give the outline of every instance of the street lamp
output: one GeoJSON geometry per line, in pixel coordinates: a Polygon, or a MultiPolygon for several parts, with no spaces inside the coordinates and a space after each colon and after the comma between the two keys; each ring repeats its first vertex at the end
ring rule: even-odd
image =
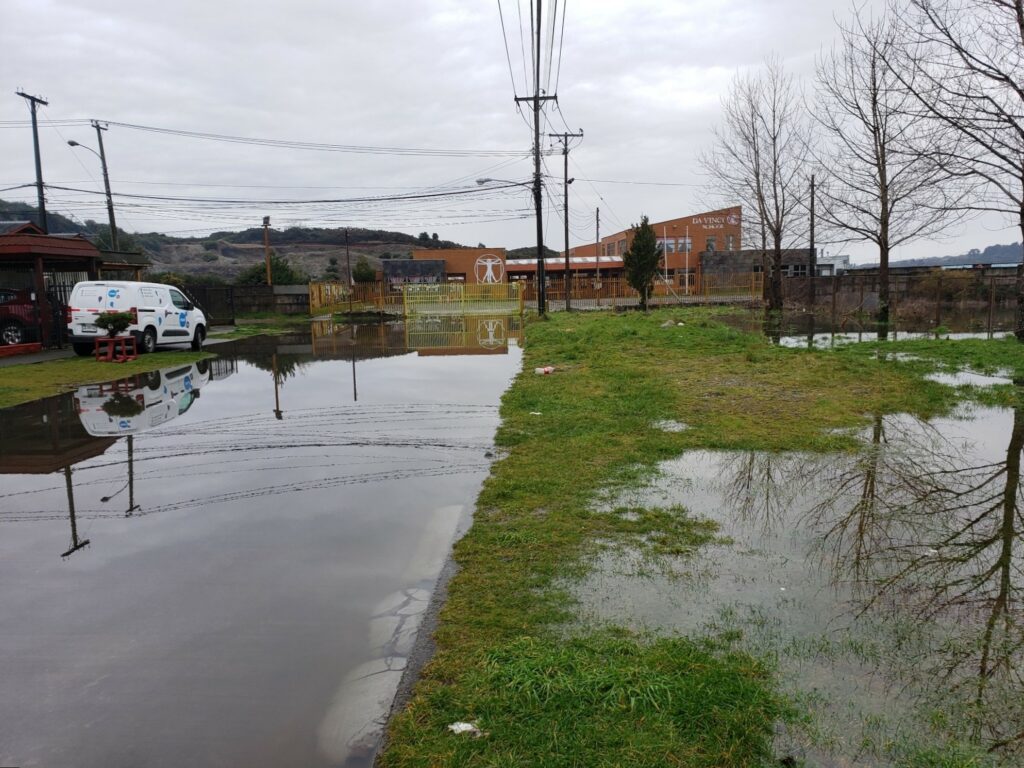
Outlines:
{"type": "Polygon", "coordinates": [[[100,158],[105,188],[107,208],[112,250],[119,251],[118,237],[109,178],[102,137],[102,131],[106,130],[96,121],[91,122],[97,132],[99,152],[74,140],[68,140],[68,145],[72,147],[80,147],[93,153],[100,158]]]}
{"type": "Polygon", "coordinates": [[[540,180],[539,175],[531,183],[489,178],[477,178],[476,183],[481,186],[490,183],[500,183],[517,186],[532,187],[534,193],[538,232],[537,262],[538,302],[538,314],[543,317],[546,310],[546,283],[541,222],[540,199],[540,180]]]}

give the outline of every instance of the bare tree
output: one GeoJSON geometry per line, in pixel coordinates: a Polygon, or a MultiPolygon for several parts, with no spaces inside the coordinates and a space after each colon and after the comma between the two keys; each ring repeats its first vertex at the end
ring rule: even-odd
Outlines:
{"type": "Polygon", "coordinates": [[[855,8],[852,22],[840,25],[840,44],[820,59],[816,65],[817,97],[814,114],[826,140],[816,159],[826,175],[818,196],[822,222],[847,239],[871,242],[877,247],[879,262],[879,304],[877,317],[880,336],[887,333],[889,318],[889,258],[892,250],[915,239],[938,234],[962,213],[967,187],[935,158],[957,153],[958,134],[922,113],[906,83],[913,87],[917,81],[913,71],[896,74],[887,63],[906,63],[894,54],[903,44],[901,27],[891,18],[871,19],[862,8],[855,8]]]}
{"type": "MultiPolygon", "coordinates": [[[[1024,0],[910,0],[907,8],[897,7],[909,39],[900,56],[890,61],[891,68],[916,101],[921,112],[936,122],[957,132],[964,140],[963,147],[952,153],[936,152],[937,158],[952,170],[972,176],[984,183],[984,195],[967,207],[971,210],[1002,213],[1020,227],[1024,247],[1024,0]]],[[[1018,269],[1016,336],[1024,342],[1024,261],[1018,269]]]]}
{"type": "Polygon", "coordinates": [[[737,75],[723,104],[724,114],[723,124],[715,130],[715,142],[711,150],[701,157],[701,165],[711,178],[712,189],[717,197],[739,203],[756,218],[746,223],[746,232],[759,232],[762,236],[762,248],[767,254],[766,265],[768,307],[774,310],[782,308],[781,270],[783,248],[805,231],[802,221],[806,211],[806,165],[809,149],[810,123],[791,75],[785,74],[780,60],[771,57],[760,75],[737,75]]]}

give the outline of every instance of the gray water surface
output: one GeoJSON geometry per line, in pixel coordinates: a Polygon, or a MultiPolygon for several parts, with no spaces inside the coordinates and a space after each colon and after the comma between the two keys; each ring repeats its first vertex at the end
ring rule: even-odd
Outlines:
{"type": "Polygon", "coordinates": [[[660,476],[647,488],[616,500],[625,505],[683,506],[692,514],[718,522],[723,542],[701,549],[694,557],[663,563],[652,562],[631,551],[609,550],[599,556],[590,575],[574,587],[590,622],[620,624],[658,633],[725,636],[776,666],[784,692],[811,718],[779,735],[778,752],[812,766],[885,765],[1024,765],[1024,496],[1020,472],[1024,435],[1024,409],[974,408],[952,417],[926,422],[904,415],[877,415],[861,436],[861,451],[847,454],[692,451],[662,465],[660,476]],[[957,750],[973,753],[970,760],[954,761],[957,750]]]}
{"type": "Polygon", "coordinates": [[[464,527],[490,462],[499,398],[520,366],[513,319],[478,328],[476,319],[463,319],[460,327],[426,328],[417,341],[402,324],[349,328],[321,324],[308,333],[219,345],[217,358],[0,412],[0,765],[46,767],[368,765],[423,610],[459,525],[464,527]]]}

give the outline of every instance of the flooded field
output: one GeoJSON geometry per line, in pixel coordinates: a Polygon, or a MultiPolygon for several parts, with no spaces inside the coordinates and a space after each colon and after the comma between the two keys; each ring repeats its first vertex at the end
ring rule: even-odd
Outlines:
{"type": "MultiPolygon", "coordinates": [[[[721,319],[728,324],[752,332],[762,332],[778,345],[789,347],[825,348],[843,344],[878,340],[878,325],[869,319],[846,317],[833,318],[801,312],[786,312],[780,315],[767,315],[763,309],[736,312],[721,319]]],[[[946,339],[1001,338],[1013,332],[1014,314],[1013,309],[1001,308],[993,312],[990,325],[988,315],[972,311],[947,310],[941,317],[938,325],[931,316],[903,318],[891,323],[888,328],[888,339],[895,340],[942,338],[946,339]]]]}
{"type": "Polygon", "coordinates": [[[0,765],[89,768],[129,765],[368,766],[431,591],[454,538],[465,524],[490,464],[498,401],[520,366],[519,319],[495,317],[353,327],[316,324],[310,332],[217,345],[219,357],[0,411],[0,765]]]}
{"type": "Polygon", "coordinates": [[[614,501],[611,506],[681,506],[720,525],[721,542],[683,561],[653,562],[632,551],[610,550],[598,558],[594,572],[575,588],[590,621],[624,625],[656,632],[708,633],[730,639],[777,664],[785,691],[810,718],[778,736],[778,753],[816,766],[948,764],[960,750],[976,751],[981,757],[970,765],[1020,765],[1024,751],[1024,512],[1020,467],[1024,436],[1024,412],[1020,409],[974,408],[951,418],[925,422],[902,415],[877,415],[860,438],[860,452],[835,454],[693,451],[664,464],[652,486],[614,501]],[[931,753],[932,762],[914,762],[931,753]]]}

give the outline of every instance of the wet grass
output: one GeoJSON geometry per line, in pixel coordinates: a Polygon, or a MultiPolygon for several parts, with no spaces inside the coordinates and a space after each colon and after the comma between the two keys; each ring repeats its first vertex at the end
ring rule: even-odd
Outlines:
{"type": "Polygon", "coordinates": [[[714,529],[678,509],[597,511],[595,501],[648,480],[659,462],[692,448],[825,451],[855,449],[850,429],[865,426],[871,413],[907,412],[925,418],[949,412],[959,401],[956,389],[922,379],[920,371],[872,355],[786,349],[717,322],[712,313],[682,309],[640,314],[562,314],[528,325],[523,370],[503,399],[498,442],[508,453],[494,468],[481,493],[473,527],[454,549],[460,572],[453,578],[436,636],[437,654],[425,669],[408,707],[393,720],[383,766],[493,765],[755,765],[767,758],[775,720],[784,710],[765,668],[749,656],[731,651],[723,638],[655,641],[631,636],[608,637],[576,629],[568,640],[561,633],[574,617],[572,600],[558,585],[585,572],[589,553],[610,539],[683,555],[714,538],[714,529]],[[638,711],[627,706],[595,707],[601,688],[590,668],[599,659],[602,676],[625,680],[647,665],[663,689],[638,711]],[[471,742],[446,731],[448,723],[475,719],[488,736],[471,742]],[[737,691],[727,707],[696,707],[720,691],[737,691]],[[661,676],[653,662],[666,654],[679,657],[679,664],[661,676]],[[667,419],[685,423],[687,430],[671,433],[652,426],[667,419]],[[535,376],[534,367],[556,366],[554,375],[535,376]],[[568,691],[578,692],[583,703],[572,705],[568,691]],[[549,684],[560,692],[547,699],[549,684]],[[683,713],[700,711],[694,722],[683,713]]]}
{"type": "Polygon", "coordinates": [[[215,356],[207,352],[169,351],[139,356],[136,360],[123,363],[98,362],[92,358],[71,358],[38,363],[13,365],[0,368],[0,409],[73,390],[82,385],[109,381],[148,371],[190,363],[215,356]]]}
{"type": "Polygon", "coordinates": [[[268,313],[253,313],[239,316],[235,318],[235,326],[229,331],[220,331],[210,334],[210,337],[229,340],[267,334],[268,335],[282,334],[297,330],[308,330],[311,317],[305,314],[299,315],[288,315],[266,312],[268,313]]]}

